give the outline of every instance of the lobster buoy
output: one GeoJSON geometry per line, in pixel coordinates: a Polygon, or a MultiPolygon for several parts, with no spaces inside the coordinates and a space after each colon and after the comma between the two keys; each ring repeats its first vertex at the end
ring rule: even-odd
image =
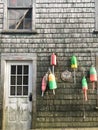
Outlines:
{"type": "Polygon", "coordinates": [[[51,56],[51,65],[54,65],[55,67],[56,63],[56,55],[53,53],[51,56]]]}
{"type": "Polygon", "coordinates": [[[72,69],[76,69],[77,67],[77,60],[76,56],[73,55],[71,58],[71,67],[72,69]]]}
{"type": "Polygon", "coordinates": [[[82,79],[82,88],[85,100],[86,102],[87,100],[87,92],[88,88],[87,81],[85,77],[85,75],[82,79]]]}
{"type": "Polygon", "coordinates": [[[77,60],[76,56],[73,55],[71,58],[71,67],[74,71],[74,83],[76,83],[76,78],[75,69],[77,69],[77,60]]]}
{"type": "Polygon", "coordinates": [[[49,76],[49,89],[53,90],[57,88],[57,86],[54,74],[50,73],[49,76]]]}
{"type": "Polygon", "coordinates": [[[93,90],[95,89],[95,83],[97,80],[97,73],[95,67],[91,66],[90,69],[90,81],[92,82],[93,90]]]}
{"type": "Polygon", "coordinates": [[[47,73],[43,76],[41,89],[42,91],[42,96],[44,96],[44,93],[46,90],[48,78],[48,74],[47,73]]]}

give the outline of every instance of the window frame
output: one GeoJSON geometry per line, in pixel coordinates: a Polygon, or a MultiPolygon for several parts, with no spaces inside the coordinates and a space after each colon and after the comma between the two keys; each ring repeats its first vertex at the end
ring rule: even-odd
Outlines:
{"type": "MultiPolygon", "coordinates": [[[[7,1],[9,0],[4,0],[4,20],[3,29],[2,33],[34,33],[35,34],[36,33],[35,26],[35,0],[32,0],[32,7],[31,5],[32,11],[32,21],[31,19],[32,23],[30,24],[32,24],[32,28],[30,30],[28,29],[18,29],[20,30],[16,29],[9,29],[8,26],[8,18],[7,20],[8,14],[8,10],[7,1]]],[[[13,9],[14,9],[14,8],[13,7],[13,9]]],[[[24,9],[24,8],[23,7],[23,9],[24,9]]]]}

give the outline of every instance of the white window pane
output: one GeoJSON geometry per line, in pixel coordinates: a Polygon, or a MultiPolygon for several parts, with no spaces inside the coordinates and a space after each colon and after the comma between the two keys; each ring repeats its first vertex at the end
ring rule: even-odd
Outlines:
{"type": "Polygon", "coordinates": [[[24,29],[30,29],[31,27],[31,20],[29,19],[25,19],[24,24],[24,29]]]}
{"type": "Polygon", "coordinates": [[[26,74],[28,74],[29,70],[28,66],[26,65],[24,65],[23,73],[26,74]]]}
{"type": "Polygon", "coordinates": [[[22,74],[22,65],[18,65],[17,68],[17,74],[22,74]]]}
{"type": "Polygon", "coordinates": [[[15,29],[16,21],[17,20],[8,20],[9,28],[10,29],[15,29]]]}
{"type": "Polygon", "coordinates": [[[17,6],[23,6],[24,5],[24,1],[22,0],[17,0],[17,6]]]}
{"type": "Polygon", "coordinates": [[[28,86],[23,86],[23,95],[28,95],[28,86]]]}
{"type": "Polygon", "coordinates": [[[30,7],[31,5],[31,0],[8,0],[8,6],[15,7],[30,7]]]}
{"type": "Polygon", "coordinates": [[[16,19],[16,11],[14,10],[9,10],[8,13],[8,19],[16,19]]]}
{"type": "Polygon", "coordinates": [[[10,80],[11,85],[15,85],[16,83],[16,76],[11,76],[11,82],[10,80]]]}
{"type": "Polygon", "coordinates": [[[16,92],[15,88],[16,90],[16,86],[10,86],[10,95],[15,95],[15,90],[16,92]]]}
{"type": "Polygon", "coordinates": [[[8,0],[8,6],[14,6],[12,7],[17,6],[17,0],[8,0]]]}
{"type": "Polygon", "coordinates": [[[22,85],[22,76],[17,76],[17,85],[22,85]]]}
{"type": "Polygon", "coordinates": [[[9,28],[12,29],[31,29],[31,24],[32,14],[32,10],[30,9],[26,9],[22,10],[24,9],[20,10],[16,10],[10,9],[8,12],[8,18],[9,28]]]}
{"type": "Polygon", "coordinates": [[[17,86],[17,95],[22,95],[22,86],[17,86]]]}
{"type": "Polygon", "coordinates": [[[11,74],[14,74],[12,75],[16,74],[16,67],[17,66],[13,65],[11,67],[11,74]]]}
{"type": "Polygon", "coordinates": [[[32,3],[31,4],[31,0],[24,0],[24,6],[26,6],[30,7],[32,3]]]}

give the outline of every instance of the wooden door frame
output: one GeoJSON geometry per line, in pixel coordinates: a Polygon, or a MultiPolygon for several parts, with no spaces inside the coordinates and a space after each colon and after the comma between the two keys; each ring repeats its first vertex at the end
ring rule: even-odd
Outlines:
{"type": "Polygon", "coordinates": [[[5,97],[4,92],[5,86],[4,82],[6,73],[6,65],[7,61],[32,61],[33,78],[32,85],[32,103],[33,101],[32,106],[32,129],[34,129],[36,125],[36,79],[37,75],[36,77],[37,69],[37,58],[35,53],[2,53],[1,56],[1,88],[2,94],[3,104],[2,109],[3,109],[2,124],[2,130],[5,130],[5,100],[4,102],[5,97]]]}

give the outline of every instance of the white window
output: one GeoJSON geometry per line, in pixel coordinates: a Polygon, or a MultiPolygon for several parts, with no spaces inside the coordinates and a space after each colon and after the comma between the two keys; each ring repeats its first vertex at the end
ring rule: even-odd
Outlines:
{"type": "Polygon", "coordinates": [[[14,65],[10,65],[10,95],[12,96],[16,96],[14,95],[19,96],[24,96],[28,95],[28,91],[29,81],[29,65],[28,64],[24,65],[18,65],[12,64],[14,65]]]}
{"type": "Polygon", "coordinates": [[[12,31],[10,30],[14,31],[12,30],[17,31],[23,31],[21,30],[26,31],[35,30],[34,25],[34,18],[35,14],[34,16],[35,9],[34,7],[35,3],[34,5],[35,1],[33,0],[6,0],[5,4],[4,2],[5,6],[4,21],[4,30],[8,30],[12,31]]]}

